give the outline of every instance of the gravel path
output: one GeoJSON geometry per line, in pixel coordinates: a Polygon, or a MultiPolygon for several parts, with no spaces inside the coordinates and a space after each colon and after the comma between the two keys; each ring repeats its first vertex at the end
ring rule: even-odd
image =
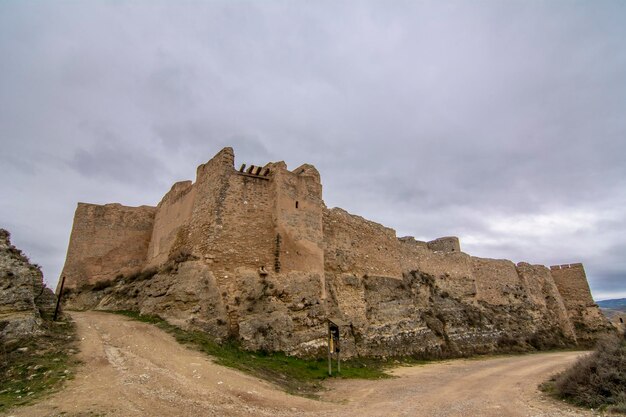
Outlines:
{"type": "Polygon", "coordinates": [[[316,401],[286,394],[267,382],[215,364],[205,355],[179,345],[172,336],[151,325],[131,320],[122,316],[96,312],[76,312],[71,314],[76,322],[80,341],[80,358],[84,363],[62,391],[33,405],[10,411],[9,416],[88,416],[93,415],[128,416],[365,416],[592,416],[598,413],[581,411],[547,398],[536,389],[538,384],[575,361],[581,352],[562,352],[473,360],[455,360],[420,366],[399,368],[393,371],[397,378],[382,380],[332,380],[327,383],[328,391],[321,393],[322,401],[316,401]]]}

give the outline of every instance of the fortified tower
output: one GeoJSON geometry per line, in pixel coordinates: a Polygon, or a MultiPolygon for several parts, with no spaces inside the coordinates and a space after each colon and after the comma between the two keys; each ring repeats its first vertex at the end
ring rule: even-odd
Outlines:
{"type": "Polygon", "coordinates": [[[128,207],[117,204],[97,205],[78,203],[66,262],[62,275],[66,276],[66,286],[70,288],[112,279],[120,275],[128,275],[146,268],[159,267],[171,259],[179,256],[198,258],[210,264],[219,281],[228,279],[229,272],[236,268],[245,268],[276,273],[288,273],[294,270],[316,272],[323,278],[324,262],[322,244],[322,189],[319,172],[308,163],[290,172],[284,162],[271,163],[261,166],[243,164],[237,171],[234,166],[233,148],[224,148],[208,162],[198,167],[195,184],[189,181],[175,183],[156,208],[147,206],[128,207]]]}

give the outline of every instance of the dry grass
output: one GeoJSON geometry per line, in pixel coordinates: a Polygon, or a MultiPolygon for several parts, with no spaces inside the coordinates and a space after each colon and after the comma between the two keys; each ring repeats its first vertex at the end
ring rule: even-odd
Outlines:
{"type": "Polygon", "coordinates": [[[544,390],[552,392],[555,396],[577,405],[598,409],[605,409],[609,411],[626,413],[626,339],[621,336],[613,335],[600,341],[594,353],[581,359],[570,368],[543,386],[544,390]]]}
{"type": "Polygon", "coordinates": [[[43,326],[43,334],[22,341],[19,345],[13,346],[0,345],[0,414],[13,407],[27,404],[59,390],[65,381],[73,377],[75,368],[78,362],[74,354],[77,350],[77,344],[74,324],[68,317],[58,322],[45,322],[43,326]]]}

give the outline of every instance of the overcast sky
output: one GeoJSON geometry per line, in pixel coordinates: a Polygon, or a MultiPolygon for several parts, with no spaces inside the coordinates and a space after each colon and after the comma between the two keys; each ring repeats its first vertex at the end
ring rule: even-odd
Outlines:
{"type": "Polygon", "coordinates": [[[473,255],[545,264],[584,262],[595,299],[626,297],[626,1],[375,1],[188,1],[31,2],[3,0],[0,6],[0,226],[11,231],[13,242],[43,267],[45,279],[54,289],[64,261],[76,202],[155,205],[175,181],[195,178],[195,169],[226,145],[234,147],[237,164],[285,160],[291,169],[307,161],[321,171],[326,205],[337,206],[423,240],[449,235],[459,235],[463,250],[473,255]]]}

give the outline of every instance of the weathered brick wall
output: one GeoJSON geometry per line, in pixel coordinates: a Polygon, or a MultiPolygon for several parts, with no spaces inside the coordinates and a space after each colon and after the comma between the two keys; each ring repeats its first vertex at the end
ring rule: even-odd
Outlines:
{"type": "Polygon", "coordinates": [[[576,340],[576,336],[572,322],[569,319],[568,313],[549,268],[542,265],[533,265],[522,262],[517,264],[517,269],[520,281],[524,289],[524,293],[523,297],[530,303],[537,308],[547,313],[546,316],[555,321],[558,326],[565,337],[576,340]]]}
{"type": "Polygon", "coordinates": [[[582,344],[592,345],[596,339],[598,334],[606,332],[609,328],[607,320],[593,300],[589,287],[583,265],[579,263],[551,266],[550,271],[564,304],[578,340],[582,344]]]}
{"type": "Polygon", "coordinates": [[[274,164],[272,169],[274,173],[271,179],[274,207],[276,238],[280,240],[275,249],[276,261],[273,269],[284,272],[295,271],[308,271],[323,276],[324,268],[323,234],[322,217],[323,210],[322,191],[319,174],[315,168],[309,165],[304,165],[292,171],[288,171],[284,165],[274,164]]]}
{"type": "MultiPolygon", "coordinates": [[[[220,248],[215,245],[224,226],[223,211],[224,201],[228,195],[229,179],[233,172],[234,156],[232,148],[224,148],[209,161],[198,167],[194,186],[196,194],[192,212],[192,219],[189,224],[188,236],[179,244],[184,244],[185,248],[191,251],[197,256],[217,257],[216,252],[220,252],[220,248]]],[[[236,225],[225,225],[230,228],[236,225]]]]}
{"type": "Polygon", "coordinates": [[[575,334],[548,268],[526,264],[516,265],[506,260],[476,258],[460,252],[457,238],[441,238],[432,246],[408,237],[397,239],[393,230],[333,208],[324,215],[326,278],[329,295],[329,314],[351,323],[351,334],[346,334],[344,348],[347,354],[381,355],[400,354],[448,355],[463,352],[487,352],[510,348],[525,349],[531,347],[564,346],[575,341],[575,334]]]}
{"type": "Polygon", "coordinates": [[[369,221],[359,216],[353,215],[339,208],[324,210],[323,225],[325,251],[324,255],[325,267],[326,272],[349,273],[359,276],[371,274],[381,276],[402,277],[402,271],[398,255],[398,251],[400,244],[393,229],[385,227],[377,223],[369,221]]]}
{"type": "Polygon", "coordinates": [[[434,240],[427,243],[428,248],[434,251],[453,252],[459,252],[461,251],[460,247],[459,238],[450,236],[452,237],[442,237],[434,240]]]}
{"type": "Polygon", "coordinates": [[[120,274],[129,274],[140,270],[144,267],[153,226],[156,208],[147,206],[129,207],[116,204],[99,205],[79,203],[75,213],[66,261],[62,273],[66,278],[65,285],[69,288],[111,279],[120,274]]]}
{"type": "Polygon", "coordinates": [[[147,263],[147,267],[156,267],[167,261],[171,251],[176,241],[180,228],[190,223],[195,197],[195,188],[191,181],[176,182],[157,206],[152,234],[148,250],[147,263]]]}
{"type": "Polygon", "coordinates": [[[227,282],[236,268],[243,267],[256,270],[263,266],[269,270],[274,261],[275,231],[273,215],[274,204],[271,193],[270,181],[267,177],[250,175],[234,170],[234,155],[232,149],[226,148],[208,162],[198,168],[196,182],[194,186],[196,195],[188,228],[188,236],[182,244],[183,247],[189,248],[194,255],[208,263],[215,272],[219,283],[227,282]]]}
{"type": "Polygon", "coordinates": [[[552,276],[557,286],[559,291],[563,298],[568,309],[578,306],[585,306],[594,304],[589,287],[583,265],[579,262],[574,264],[570,264],[551,266],[550,268],[552,276]]]}
{"type": "Polygon", "coordinates": [[[517,304],[521,302],[524,292],[514,263],[507,260],[501,260],[480,258],[472,257],[473,269],[472,274],[476,283],[476,296],[477,300],[486,302],[493,305],[517,304]]]}
{"type": "Polygon", "coordinates": [[[461,252],[450,252],[434,251],[429,249],[420,242],[414,243],[405,239],[401,245],[401,265],[402,269],[405,273],[409,271],[418,271],[431,276],[437,281],[437,285],[445,291],[454,294],[459,297],[470,297],[472,298],[476,296],[476,280],[473,274],[473,258],[466,254],[461,252]]]}
{"type": "Polygon", "coordinates": [[[208,253],[215,257],[211,260],[219,270],[232,271],[238,267],[245,267],[256,270],[263,266],[269,271],[274,259],[274,246],[275,236],[272,214],[273,203],[271,199],[270,185],[268,180],[239,175],[233,172],[229,175],[224,198],[219,201],[216,209],[219,213],[220,221],[211,239],[208,253]]]}

